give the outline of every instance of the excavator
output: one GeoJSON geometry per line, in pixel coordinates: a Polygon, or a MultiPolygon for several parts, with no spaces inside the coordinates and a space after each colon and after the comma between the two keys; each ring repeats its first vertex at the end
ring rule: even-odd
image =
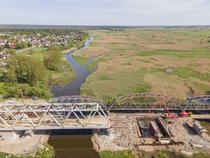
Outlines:
{"type": "Polygon", "coordinates": [[[191,117],[192,113],[190,112],[186,112],[184,111],[177,114],[178,113],[172,113],[169,111],[167,111],[166,115],[165,113],[163,117],[168,119],[179,118],[191,117]]]}
{"type": "MultiPolygon", "coordinates": [[[[178,118],[189,117],[193,114],[191,112],[187,112],[183,111],[177,114],[178,113],[171,113],[168,108],[165,102],[162,101],[162,105],[164,106],[166,112],[167,113],[163,115],[164,118],[169,119],[178,118]]],[[[154,107],[155,106],[158,104],[154,104],[154,106],[150,109],[149,114],[151,112],[154,107]]]]}

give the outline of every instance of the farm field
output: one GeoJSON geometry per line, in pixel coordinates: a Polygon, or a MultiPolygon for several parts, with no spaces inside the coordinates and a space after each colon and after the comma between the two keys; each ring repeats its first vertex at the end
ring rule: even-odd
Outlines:
{"type": "Polygon", "coordinates": [[[77,52],[75,58],[84,60],[85,58],[94,57],[95,61],[88,66],[90,70],[96,67],[98,69],[91,74],[81,88],[81,93],[84,95],[92,95],[101,97],[107,101],[114,98],[114,97],[131,93],[140,93],[144,92],[155,93],[159,93],[163,95],[173,96],[180,100],[184,100],[187,96],[196,95],[203,95],[210,94],[210,29],[183,29],[171,29],[137,29],[115,30],[92,30],[88,32],[95,37],[94,41],[89,47],[84,50],[77,52]]]}

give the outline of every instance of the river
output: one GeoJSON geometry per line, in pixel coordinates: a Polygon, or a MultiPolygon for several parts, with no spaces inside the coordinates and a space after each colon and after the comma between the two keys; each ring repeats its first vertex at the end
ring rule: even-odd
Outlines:
{"type": "Polygon", "coordinates": [[[57,97],[62,96],[75,95],[79,95],[80,93],[80,88],[81,86],[85,81],[90,74],[90,73],[87,69],[88,64],[94,60],[95,59],[91,58],[83,65],[81,65],[75,61],[73,57],[72,57],[75,52],[83,49],[87,48],[94,39],[92,36],[91,38],[85,41],[84,45],[76,50],[74,50],[70,52],[65,55],[66,60],[68,61],[76,76],[74,80],[70,82],[66,85],[62,87],[62,86],[57,85],[53,87],[52,87],[51,91],[54,96],[57,97]]]}
{"type": "MultiPolygon", "coordinates": [[[[99,156],[97,152],[93,149],[93,145],[91,141],[91,131],[79,131],[66,130],[62,131],[53,131],[49,138],[48,144],[52,146],[53,146],[55,153],[55,158],[99,158],[99,156]]],[[[94,38],[92,36],[91,38],[85,41],[84,45],[76,50],[70,52],[65,55],[66,60],[68,61],[71,66],[71,67],[76,75],[75,79],[66,85],[62,87],[58,85],[53,87],[52,87],[51,91],[55,97],[73,95],[79,95],[80,93],[80,88],[90,74],[90,73],[87,69],[88,64],[95,59],[91,58],[83,65],[81,65],[74,60],[72,56],[77,51],[84,49],[89,46],[91,42],[93,42],[94,38]]]]}

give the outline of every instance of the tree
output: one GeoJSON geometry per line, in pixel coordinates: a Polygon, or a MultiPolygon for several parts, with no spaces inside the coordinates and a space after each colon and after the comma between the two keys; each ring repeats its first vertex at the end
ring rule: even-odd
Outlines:
{"type": "Polygon", "coordinates": [[[27,47],[32,47],[34,45],[30,42],[28,42],[27,45],[27,47]]]}
{"type": "Polygon", "coordinates": [[[20,42],[15,44],[16,49],[22,49],[27,47],[27,44],[24,42],[20,42]]]}
{"type": "Polygon", "coordinates": [[[57,49],[53,48],[55,49],[50,48],[49,51],[46,52],[44,59],[44,65],[45,65],[47,69],[52,70],[58,71],[60,68],[62,60],[62,55],[61,51],[56,48],[57,49]]]}
{"type": "Polygon", "coordinates": [[[22,56],[20,55],[18,56],[12,56],[9,61],[8,63],[8,67],[7,78],[9,82],[27,83],[31,85],[32,86],[36,86],[39,80],[42,80],[44,76],[44,72],[45,70],[42,61],[38,60],[38,59],[26,56],[22,56]]]}
{"type": "Polygon", "coordinates": [[[0,46],[0,51],[1,51],[5,48],[3,46],[0,46]]]}

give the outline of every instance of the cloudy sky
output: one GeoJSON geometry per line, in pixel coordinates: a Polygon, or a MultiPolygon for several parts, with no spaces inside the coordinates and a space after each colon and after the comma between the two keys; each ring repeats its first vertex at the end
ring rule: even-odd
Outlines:
{"type": "Polygon", "coordinates": [[[210,25],[210,0],[0,0],[0,24],[35,24],[70,25],[210,25]]]}

